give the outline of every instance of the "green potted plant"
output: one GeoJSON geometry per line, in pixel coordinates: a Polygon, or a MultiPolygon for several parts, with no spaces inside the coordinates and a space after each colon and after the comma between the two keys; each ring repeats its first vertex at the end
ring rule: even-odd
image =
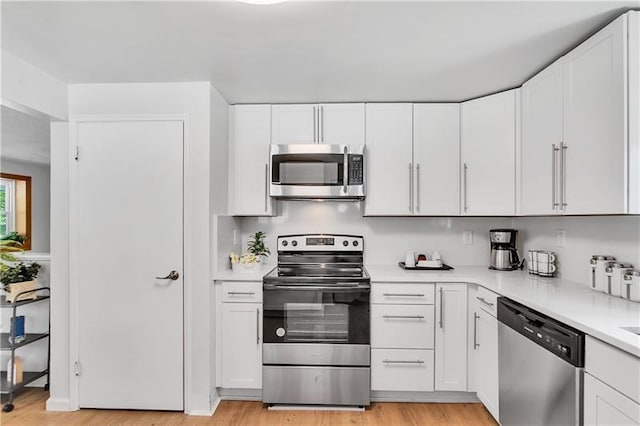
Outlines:
{"type": "Polygon", "coordinates": [[[235,272],[250,272],[258,268],[261,263],[263,258],[269,256],[270,252],[264,241],[266,233],[259,231],[250,237],[247,246],[247,252],[242,255],[239,255],[233,252],[230,253],[230,257],[232,269],[235,272]]]}
{"type": "MultiPolygon", "coordinates": [[[[5,293],[7,302],[11,303],[15,301],[18,294],[22,292],[35,289],[37,285],[35,280],[41,267],[40,264],[33,262],[19,262],[15,254],[23,251],[22,246],[26,238],[14,232],[0,237],[0,282],[5,293]]],[[[22,295],[19,300],[32,299],[36,298],[36,293],[22,295]]]]}

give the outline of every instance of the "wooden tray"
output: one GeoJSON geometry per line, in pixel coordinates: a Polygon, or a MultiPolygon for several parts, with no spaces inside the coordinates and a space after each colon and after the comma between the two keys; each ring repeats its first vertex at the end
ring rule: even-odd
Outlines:
{"type": "Polygon", "coordinates": [[[404,262],[399,262],[398,264],[402,269],[409,270],[436,271],[440,271],[453,270],[454,268],[446,264],[444,264],[440,267],[427,267],[423,266],[407,267],[404,262]]]}

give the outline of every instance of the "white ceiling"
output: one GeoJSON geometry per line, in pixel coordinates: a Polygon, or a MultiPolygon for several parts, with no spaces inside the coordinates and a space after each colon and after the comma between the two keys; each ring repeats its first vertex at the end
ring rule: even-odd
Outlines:
{"type": "Polygon", "coordinates": [[[517,86],[542,67],[629,7],[640,8],[640,0],[628,1],[466,2],[332,1],[292,1],[269,6],[244,4],[236,1],[208,2],[2,2],[2,48],[71,83],[210,80],[231,103],[273,102],[402,101],[459,101],[517,86]]]}
{"type": "Polygon", "coordinates": [[[50,122],[44,118],[36,117],[4,106],[0,106],[0,124],[1,130],[0,157],[3,159],[10,159],[45,164],[50,164],[50,122]]]}

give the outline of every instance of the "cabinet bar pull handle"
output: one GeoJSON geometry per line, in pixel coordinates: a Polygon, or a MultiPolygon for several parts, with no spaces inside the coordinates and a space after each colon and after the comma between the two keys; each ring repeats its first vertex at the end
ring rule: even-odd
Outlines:
{"type": "Polygon", "coordinates": [[[441,287],[439,288],[440,298],[440,307],[439,326],[441,328],[443,328],[443,312],[444,308],[443,299],[443,288],[441,287]]]}
{"type": "Polygon", "coordinates": [[[258,307],[256,310],[257,314],[256,319],[256,344],[259,344],[260,342],[260,310],[258,307]]]}
{"type": "Polygon", "coordinates": [[[479,319],[479,315],[478,314],[474,312],[474,332],[473,336],[474,340],[474,350],[478,348],[480,345],[477,341],[477,320],[479,319]]]}
{"type": "Polygon", "coordinates": [[[270,195],[269,192],[269,164],[265,162],[265,194],[264,207],[264,211],[267,212],[268,210],[268,200],[270,195]]]}
{"type": "Polygon", "coordinates": [[[320,109],[319,129],[319,130],[320,138],[319,136],[319,141],[320,143],[324,143],[324,108],[321,104],[320,109]]]}
{"type": "Polygon", "coordinates": [[[488,306],[492,307],[493,305],[494,307],[494,303],[489,302],[485,299],[482,297],[476,297],[476,299],[488,306]]]}
{"type": "Polygon", "coordinates": [[[559,150],[556,145],[557,144],[552,144],[552,210],[555,210],[559,204],[557,201],[557,182],[556,163],[557,153],[559,150]]]}
{"type": "Polygon", "coordinates": [[[317,129],[316,110],[316,106],[313,106],[313,142],[316,143],[318,142],[317,137],[317,129]]]}
{"type": "Polygon", "coordinates": [[[409,189],[409,212],[412,212],[413,208],[412,204],[413,194],[413,170],[412,165],[410,162],[408,166],[409,172],[409,184],[410,182],[409,189]]]}
{"type": "Polygon", "coordinates": [[[390,364],[424,364],[424,360],[391,360],[385,359],[384,358],[383,363],[390,364]]]}
{"type": "Polygon", "coordinates": [[[468,167],[467,163],[464,163],[463,166],[463,208],[464,212],[467,212],[468,208],[467,203],[467,183],[468,167]]]}
{"type": "Polygon", "coordinates": [[[424,319],[425,317],[421,315],[406,316],[400,315],[383,315],[383,318],[388,319],[424,319]]]}
{"type": "Polygon", "coordinates": [[[349,164],[348,149],[346,145],[343,150],[343,162],[344,160],[343,169],[343,190],[344,194],[347,194],[348,188],[347,189],[348,183],[348,174],[349,164]]]}
{"type": "Polygon", "coordinates": [[[417,294],[407,293],[383,293],[383,296],[386,297],[423,297],[426,295],[415,293],[417,294]]]}
{"type": "Polygon", "coordinates": [[[565,211],[567,206],[566,199],[566,155],[567,145],[565,145],[563,141],[560,144],[561,155],[561,159],[560,163],[561,167],[561,171],[560,173],[562,181],[561,188],[561,209],[565,211]]]}
{"type": "Polygon", "coordinates": [[[417,164],[416,165],[416,211],[419,212],[420,210],[420,167],[419,163],[417,164]]]}
{"type": "Polygon", "coordinates": [[[226,294],[233,295],[253,295],[256,293],[254,292],[235,292],[231,291],[233,292],[229,292],[226,294]]]}

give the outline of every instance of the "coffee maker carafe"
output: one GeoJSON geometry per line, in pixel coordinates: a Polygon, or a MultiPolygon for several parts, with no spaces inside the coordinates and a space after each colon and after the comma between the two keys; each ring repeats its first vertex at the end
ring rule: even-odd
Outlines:
{"type": "Polygon", "coordinates": [[[490,257],[490,264],[489,269],[500,270],[504,271],[515,270],[519,268],[520,262],[517,251],[516,244],[516,235],[518,231],[514,229],[492,229],[490,233],[491,250],[490,257]]]}

